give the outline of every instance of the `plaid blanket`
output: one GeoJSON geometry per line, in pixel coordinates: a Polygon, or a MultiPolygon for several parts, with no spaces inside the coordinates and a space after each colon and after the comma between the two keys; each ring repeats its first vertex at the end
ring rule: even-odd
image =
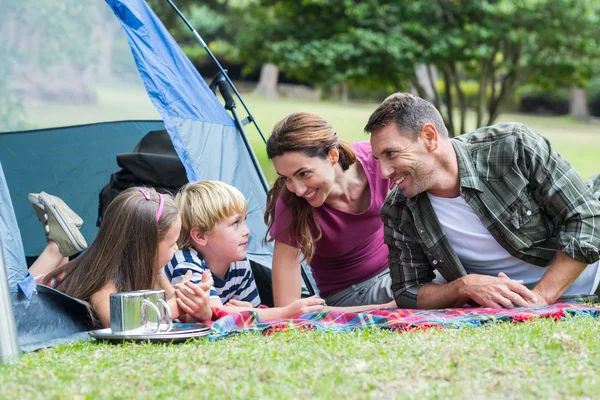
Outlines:
{"type": "Polygon", "coordinates": [[[374,309],[361,313],[324,311],[305,314],[291,320],[277,320],[261,321],[256,312],[250,311],[228,314],[221,310],[215,310],[218,319],[212,324],[212,332],[208,339],[212,341],[224,338],[236,333],[247,332],[257,332],[267,335],[281,331],[286,331],[292,329],[337,332],[345,332],[367,327],[374,327],[393,330],[400,332],[408,332],[416,330],[425,330],[432,327],[447,328],[475,327],[492,322],[509,321],[514,323],[533,320],[539,318],[551,318],[556,321],[582,315],[596,318],[600,318],[600,306],[594,306],[575,303],[558,303],[553,305],[531,308],[502,309],[480,308],[461,308],[434,310],[402,309],[392,310],[382,310],[374,309]]]}

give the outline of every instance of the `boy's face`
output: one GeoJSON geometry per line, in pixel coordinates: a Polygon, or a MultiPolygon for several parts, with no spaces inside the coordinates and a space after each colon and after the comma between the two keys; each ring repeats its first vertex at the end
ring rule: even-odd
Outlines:
{"type": "Polygon", "coordinates": [[[249,233],[250,232],[245,221],[248,214],[237,214],[237,213],[219,222],[214,230],[207,235],[206,247],[203,249],[203,253],[209,251],[215,256],[224,261],[231,262],[243,260],[246,256],[249,233]]]}

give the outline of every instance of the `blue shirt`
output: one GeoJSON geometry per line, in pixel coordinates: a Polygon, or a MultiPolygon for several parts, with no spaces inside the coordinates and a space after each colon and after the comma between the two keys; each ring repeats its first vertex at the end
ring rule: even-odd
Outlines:
{"type": "MultiPolygon", "coordinates": [[[[219,298],[224,305],[231,299],[250,302],[253,307],[258,307],[261,302],[249,261],[247,258],[243,260],[235,262],[231,264],[223,280],[213,274],[214,284],[210,290],[210,298],[219,298]]],[[[201,254],[194,249],[187,249],[177,251],[171,261],[165,266],[164,271],[170,282],[174,285],[180,282],[188,271],[192,270],[192,277],[190,281],[196,284],[201,282],[202,273],[206,270],[211,270],[203,258],[201,254]]]]}

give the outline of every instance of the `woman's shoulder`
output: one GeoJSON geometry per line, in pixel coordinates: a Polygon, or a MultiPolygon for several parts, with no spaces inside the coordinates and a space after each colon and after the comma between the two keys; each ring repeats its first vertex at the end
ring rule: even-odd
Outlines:
{"type": "Polygon", "coordinates": [[[370,141],[359,141],[361,142],[356,142],[351,144],[351,145],[357,156],[361,158],[361,159],[370,158],[372,159],[372,150],[371,146],[370,141]]]}
{"type": "Polygon", "coordinates": [[[355,152],[357,159],[363,167],[366,173],[372,176],[375,175],[379,175],[379,166],[377,160],[373,158],[372,150],[371,145],[369,141],[353,142],[352,146],[355,152]]]}

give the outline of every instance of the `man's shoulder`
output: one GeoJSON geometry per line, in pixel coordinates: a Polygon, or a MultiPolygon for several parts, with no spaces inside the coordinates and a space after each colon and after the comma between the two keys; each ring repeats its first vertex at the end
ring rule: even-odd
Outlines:
{"type": "Polygon", "coordinates": [[[515,143],[524,137],[536,136],[542,137],[522,123],[512,122],[505,123],[488,126],[480,128],[472,132],[455,137],[454,140],[472,145],[481,145],[485,146],[493,143],[510,142],[514,142],[515,143]]]}

